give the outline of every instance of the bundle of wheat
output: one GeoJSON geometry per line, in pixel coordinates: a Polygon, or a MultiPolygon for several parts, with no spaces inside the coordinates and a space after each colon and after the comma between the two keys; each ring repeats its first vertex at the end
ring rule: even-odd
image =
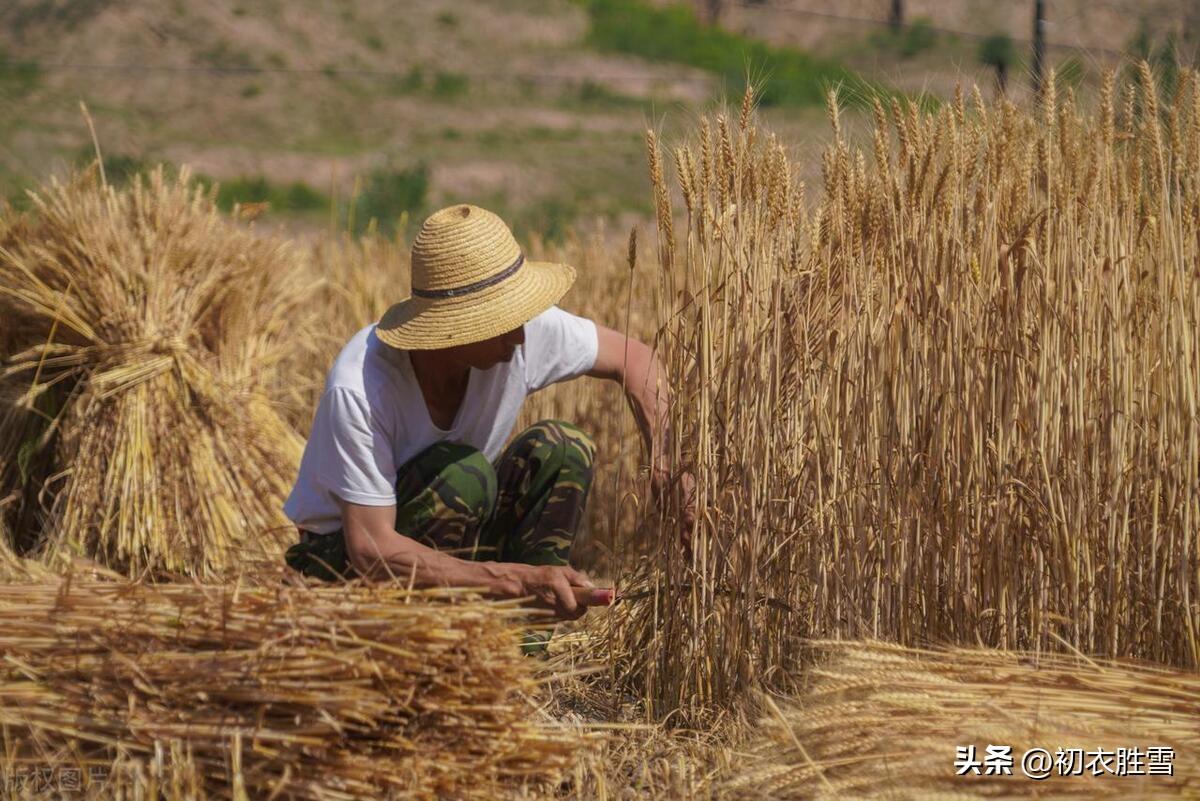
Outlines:
{"type": "Polygon", "coordinates": [[[265,390],[279,383],[278,367],[298,346],[297,310],[311,293],[311,281],[302,281],[302,260],[282,241],[258,235],[218,214],[210,195],[190,184],[186,169],[173,183],[160,170],[120,192],[87,173],[64,185],[54,182],[36,196],[30,218],[8,225],[0,242],[0,317],[6,320],[8,350],[0,376],[8,402],[0,415],[0,496],[16,501],[4,507],[22,550],[36,549],[46,561],[63,552],[88,555],[125,572],[162,571],[203,576],[236,560],[243,544],[272,553],[291,537],[279,508],[293,477],[303,442],[270,403],[265,390]]]}
{"type": "Polygon", "coordinates": [[[73,578],[0,588],[0,647],[10,657],[0,669],[0,726],[8,746],[7,771],[38,765],[79,770],[121,762],[141,767],[145,775],[188,776],[211,798],[270,797],[301,799],[495,797],[561,780],[586,738],[574,728],[541,723],[531,698],[537,682],[518,648],[519,608],[478,601],[463,592],[416,592],[385,585],[309,586],[281,581],[274,585],[134,584],[73,578]]]}
{"type": "Polygon", "coordinates": [[[870,642],[816,642],[821,663],[808,674],[804,692],[781,705],[768,700],[762,732],[726,787],[737,798],[883,798],[898,799],[1079,797],[1200,798],[1200,675],[1155,667],[1066,656],[967,649],[928,651],[870,642]]]}

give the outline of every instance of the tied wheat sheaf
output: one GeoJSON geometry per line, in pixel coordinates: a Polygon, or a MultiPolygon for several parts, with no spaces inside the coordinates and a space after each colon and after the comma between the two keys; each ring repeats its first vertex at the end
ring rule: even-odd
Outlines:
{"type": "Polygon", "coordinates": [[[191,183],[186,170],[173,182],[160,170],[120,192],[88,172],[66,184],[54,183],[33,198],[33,213],[6,226],[0,246],[0,317],[4,323],[0,394],[5,400],[0,419],[0,507],[22,551],[37,552],[45,562],[80,554],[133,576],[145,572],[207,576],[237,564],[249,553],[276,554],[294,535],[279,509],[294,477],[303,441],[279,414],[267,393],[288,378],[278,374],[305,338],[295,320],[315,285],[286,241],[256,235],[217,212],[211,195],[191,183]]]}
{"type": "Polygon", "coordinates": [[[6,744],[0,774],[12,788],[23,766],[107,770],[105,792],[139,791],[160,785],[165,798],[283,798],[328,801],[357,798],[501,798],[558,782],[587,740],[577,729],[543,720],[533,702],[536,680],[517,647],[522,609],[480,601],[457,591],[412,591],[390,586],[291,586],[281,575],[274,584],[141,584],[73,578],[0,586],[0,647],[8,657],[0,668],[0,723],[6,744]]]}
{"type": "Polygon", "coordinates": [[[1200,798],[1200,675],[1153,667],[1098,661],[1072,656],[965,649],[925,651],[877,642],[815,642],[818,663],[807,673],[802,693],[781,703],[770,701],[759,732],[745,748],[746,757],[730,774],[723,788],[733,799],[896,799],[905,801],[970,798],[1200,798]],[[955,775],[956,746],[974,746],[981,761],[989,744],[1012,746],[1013,774],[955,775]],[[1022,775],[1022,756],[1034,748],[1068,752],[1045,780],[1033,781],[1022,775]],[[1117,750],[1135,748],[1141,756],[1122,764],[1128,775],[1118,776],[1117,750]],[[1171,750],[1172,759],[1147,759],[1149,747],[1171,750]],[[1091,755],[1103,751],[1100,763],[1090,767],[1091,755]],[[1170,763],[1170,776],[1161,769],[1170,763]]]}
{"type": "Polygon", "coordinates": [[[696,477],[699,524],[690,556],[671,537],[683,502],[676,492],[645,527],[662,534],[660,553],[626,573],[628,608],[608,621],[597,642],[626,651],[611,676],[662,714],[724,705],[754,685],[783,686],[794,676],[806,635],[980,643],[1007,649],[1072,649],[1110,657],[1133,656],[1193,669],[1200,665],[1200,440],[1196,395],[1200,380],[1200,85],[1191,71],[1164,97],[1145,63],[1126,82],[1107,76],[1094,112],[1049,87],[1033,110],[962,94],[932,112],[902,101],[874,102],[875,127],[863,148],[843,126],[835,94],[829,96],[832,141],[823,157],[823,194],[811,208],[785,146],[756,128],[750,92],[737,120],[704,118],[694,140],[673,149],[675,180],[669,183],[657,136],[648,134],[650,170],[658,205],[659,346],[673,389],[671,463],[696,477]],[[673,213],[676,189],[686,214],[680,231],[673,213]]]}

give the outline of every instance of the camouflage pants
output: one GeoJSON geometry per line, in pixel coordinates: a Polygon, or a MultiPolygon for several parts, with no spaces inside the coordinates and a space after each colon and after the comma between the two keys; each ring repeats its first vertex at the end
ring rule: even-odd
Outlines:
{"type": "MultiPolygon", "coordinates": [[[[521,432],[493,466],[480,451],[466,445],[444,442],[432,445],[403,466],[397,477],[395,530],[433,547],[476,561],[496,560],[541,565],[566,565],[583,514],[592,478],[595,447],[589,436],[569,423],[546,419],[521,432]]],[[[326,534],[301,533],[301,541],[287,550],[286,563],[306,575],[331,580],[356,575],[348,560],[342,530],[326,534]]]]}

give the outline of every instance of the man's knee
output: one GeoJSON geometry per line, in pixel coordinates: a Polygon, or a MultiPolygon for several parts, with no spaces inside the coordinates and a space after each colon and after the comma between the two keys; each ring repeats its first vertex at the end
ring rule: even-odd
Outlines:
{"type": "Polygon", "coordinates": [[[565,421],[550,419],[537,422],[523,433],[521,437],[527,437],[538,446],[550,447],[562,463],[572,465],[590,471],[594,463],[596,446],[591,437],[576,425],[565,421]]]}
{"type": "Polygon", "coordinates": [[[418,481],[418,490],[433,488],[444,505],[455,512],[482,521],[490,515],[497,496],[497,477],[492,465],[481,451],[465,444],[448,442],[436,443],[420,453],[405,468],[412,471],[407,481],[418,481]]]}

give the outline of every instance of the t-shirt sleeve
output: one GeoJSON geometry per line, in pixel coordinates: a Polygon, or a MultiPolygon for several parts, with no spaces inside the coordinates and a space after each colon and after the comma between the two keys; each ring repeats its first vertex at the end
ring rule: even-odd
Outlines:
{"type": "Polygon", "coordinates": [[[336,386],[325,392],[320,401],[315,417],[309,444],[321,456],[315,472],[319,485],[345,501],[366,506],[387,506],[395,503],[395,485],[396,479],[391,442],[374,420],[367,398],[357,392],[336,386]]]}
{"type": "Polygon", "coordinates": [[[525,356],[527,391],[531,393],[551,384],[582,375],[594,367],[598,351],[598,335],[596,325],[592,320],[569,313],[556,306],[553,306],[526,324],[525,356]]]}

